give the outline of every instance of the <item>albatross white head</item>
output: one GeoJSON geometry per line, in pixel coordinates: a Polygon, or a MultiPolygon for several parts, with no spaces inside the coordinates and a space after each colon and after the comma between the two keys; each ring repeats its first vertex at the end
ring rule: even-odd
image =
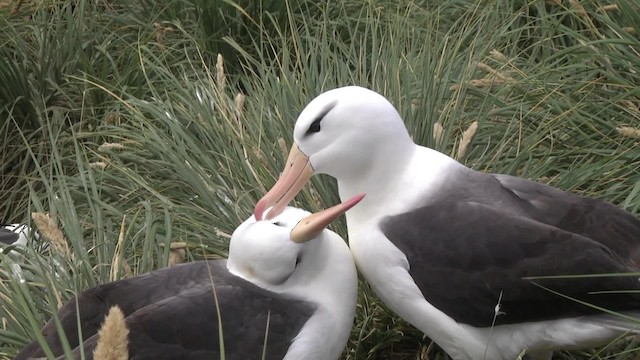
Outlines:
{"type": "MultiPolygon", "coordinates": [[[[277,291],[278,287],[286,283],[290,288],[290,282],[294,279],[301,278],[304,283],[312,278],[313,274],[302,274],[306,271],[311,270],[304,260],[325,255],[315,252],[322,243],[328,243],[330,247],[336,248],[335,252],[346,250],[345,254],[350,254],[348,248],[340,236],[329,230],[325,229],[331,222],[361,201],[365,194],[361,194],[349,200],[317,213],[312,214],[307,211],[292,207],[287,207],[284,212],[269,221],[257,221],[253,216],[237,227],[231,238],[227,266],[231,272],[265,288],[277,291]],[[305,280],[306,275],[310,276],[305,280]]],[[[323,263],[330,263],[333,259],[322,259],[323,263]]]]}
{"type": "Polygon", "coordinates": [[[257,203],[254,214],[257,219],[262,219],[267,208],[273,206],[266,217],[273,217],[280,213],[300,190],[313,174],[327,174],[335,178],[340,182],[346,179],[354,183],[360,180],[374,178],[384,172],[393,172],[394,165],[403,163],[412,153],[415,147],[398,112],[388,100],[376,92],[358,86],[349,86],[328,91],[318,96],[309,103],[298,117],[294,130],[294,142],[281,177],[271,190],[257,203]],[[385,164],[383,169],[377,164],[385,164]]]}
{"type": "Polygon", "coordinates": [[[285,359],[337,359],[346,345],[355,315],[357,299],[357,271],[350,251],[344,240],[337,234],[324,228],[335,219],[359,202],[365,196],[362,194],[326,210],[313,214],[297,208],[288,207],[280,214],[271,220],[257,221],[253,216],[238,227],[232,235],[227,265],[230,272],[270,291],[291,295],[315,303],[318,308],[291,345],[285,359]]]}

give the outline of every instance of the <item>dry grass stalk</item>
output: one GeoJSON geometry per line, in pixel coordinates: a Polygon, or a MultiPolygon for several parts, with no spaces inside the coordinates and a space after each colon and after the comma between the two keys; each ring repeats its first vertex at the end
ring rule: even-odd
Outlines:
{"type": "Polygon", "coordinates": [[[182,263],[184,261],[186,254],[186,248],[187,244],[184,242],[174,242],[170,244],[170,250],[168,262],[169,267],[182,263]]]}
{"type": "Polygon", "coordinates": [[[128,277],[132,275],[131,269],[127,261],[122,257],[122,253],[124,245],[125,222],[126,216],[123,217],[118,238],[112,261],[112,266],[110,270],[110,281],[114,281],[120,278],[119,274],[122,268],[123,277],[128,277]],[[121,262],[121,256],[122,258],[122,265],[121,262]]]}
{"type": "Polygon", "coordinates": [[[50,216],[47,214],[39,212],[32,212],[32,218],[38,230],[44,239],[51,243],[54,251],[64,254],[68,259],[72,259],[72,253],[62,232],[50,216]]]}
{"type": "Polygon", "coordinates": [[[578,42],[582,45],[588,48],[594,52],[596,54],[601,55],[602,58],[602,60],[603,58],[607,65],[611,66],[611,62],[608,56],[602,54],[598,48],[593,45],[588,44],[588,43],[581,39],[578,39],[578,42]]]}
{"type": "Polygon", "coordinates": [[[235,98],[234,100],[236,112],[238,115],[242,114],[244,106],[245,99],[245,95],[241,93],[238,93],[235,98]]]}
{"type": "Polygon", "coordinates": [[[107,163],[99,161],[95,162],[93,162],[89,164],[90,167],[94,169],[98,169],[103,170],[107,167],[107,163]]]}
{"type": "MultiPolygon", "coordinates": [[[[476,87],[480,88],[489,87],[496,85],[498,85],[505,84],[507,81],[501,79],[495,78],[491,78],[489,79],[477,79],[469,80],[466,84],[476,87]]],[[[455,84],[450,87],[451,92],[460,89],[462,86],[462,84],[455,84]]]]}
{"type": "MultiPolygon", "coordinates": [[[[514,79],[508,76],[503,75],[503,74],[488,65],[481,62],[476,66],[480,69],[487,72],[492,75],[496,78],[505,81],[513,81],[514,79]]],[[[488,80],[492,80],[490,79],[485,79],[488,80]]]]}
{"type": "Polygon", "coordinates": [[[433,137],[436,143],[436,145],[440,144],[441,140],[442,140],[444,131],[443,127],[439,122],[435,122],[433,125],[433,137]]]}
{"type": "Polygon", "coordinates": [[[507,81],[503,79],[497,78],[486,78],[484,79],[477,79],[471,80],[467,83],[469,84],[476,87],[490,87],[496,85],[501,85],[507,83],[507,81]]]}
{"type": "Polygon", "coordinates": [[[312,198],[314,203],[315,203],[316,209],[323,209],[324,207],[324,203],[322,200],[322,198],[316,189],[312,187],[310,187],[309,190],[309,192],[312,198]]]}
{"type": "Polygon", "coordinates": [[[421,107],[421,103],[420,99],[413,99],[412,98],[410,107],[411,109],[411,113],[413,114],[421,107]]]}
{"type": "Polygon", "coordinates": [[[285,158],[288,154],[289,150],[284,139],[281,137],[279,137],[278,140],[278,146],[282,154],[284,154],[285,158]]]}
{"type": "Polygon", "coordinates": [[[616,127],[617,132],[621,135],[627,137],[636,138],[640,139],[640,128],[628,127],[629,126],[625,126],[617,128],[616,127]]]}
{"type": "Polygon", "coordinates": [[[129,331],[126,325],[124,315],[118,306],[112,306],[98,333],[98,341],[93,355],[95,360],[126,360],[129,358],[128,349],[128,337],[129,331]]]}
{"type": "Polygon", "coordinates": [[[241,93],[238,93],[235,98],[234,100],[235,108],[235,117],[237,124],[238,129],[242,140],[244,132],[243,125],[240,119],[243,111],[245,99],[245,95],[241,93]]]}
{"type": "Polygon", "coordinates": [[[222,238],[230,239],[231,237],[231,235],[227,233],[223,232],[223,231],[216,228],[215,231],[215,235],[222,238]]]}
{"type": "Polygon", "coordinates": [[[218,254],[212,253],[206,253],[204,254],[203,255],[204,259],[209,260],[226,260],[226,257],[223,256],[218,254]]]}
{"type": "Polygon", "coordinates": [[[432,340],[427,344],[420,344],[420,349],[417,355],[416,356],[416,360],[427,360],[431,359],[433,355],[432,353],[435,349],[435,344],[432,340]]]}
{"type": "Polygon", "coordinates": [[[505,55],[496,49],[494,49],[490,51],[490,55],[496,60],[502,63],[507,63],[508,61],[508,60],[505,55]]]}
{"type": "Polygon", "coordinates": [[[609,11],[618,11],[619,9],[617,4],[608,4],[610,5],[605,5],[601,7],[602,10],[606,12],[609,11]]]}
{"type": "Polygon", "coordinates": [[[478,127],[478,122],[474,121],[464,132],[456,154],[456,159],[461,159],[466,153],[469,145],[471,141],[475,135],[478,127]]]}
{"type": "Polygon", "coordinates": [[[168,262],[168,266],[171,267],[181,263],[184,262],[185,257],[187,252],[183,249],[177,249],[175,250],[170,250],[168,262]]]}
{"type": "Polygon", "coordinates": [[[173,250],[180,249],[184,249],[187,247],[187,243],[185,242],[173,242],[171,243],[170,244],[170,249],[173,250]]]}
{"type": "Polygon", "coordinates": [[[105,123],[111,125],[119,125],[120,121],[120,116],[115,112],[110,112],[105,118],[105,123]]]}
{"type": "Polygon", "coordinates": [[[224,63],[223,56],[220,54],[217,55],[216,68],[216,79],[218,87],[219,92],[222,93],[224,92],[226,85],[226,79],[224,69],[224,63]]]}
{"type": "MultiPolygon", "coordinates": [[[[478,68],[488,72],[490,74],[486,77],[481,79],[473,79],[466,82],[466,84],[479,88],[483,88],[515,82],[515,79],[510,76],[504,74],[497,71],[484,63],[478,64],[478,68]]],[[[459,90],[463,85],[462,83],[460,84],[455,84],[450,86],[450,90],[453,91],[459,90]]]]}
{"type": "Polygon", "coordinates": [[[601,33],[600,33],[586,10],[582,5],[579,0],[569,0],[569,4],[570,3],[572,8],[576,11],[578,15],[584,18],[584,20],[588,25],[591,31],[597,36],[601,38],[603,37],[601,33]]]}
{"type": "Polygon", "coordinates": [[[23,1],[24,0],[17,0],[15,5],[12,9],[10,13],[10,15],[14,15],[18,12],[22,5],[23,1]]]}
{"type": "Polygon", "coordinates": [[[636,105],[633,101],[627,100],[621,100],[620,102],[626,110],[635,115],[636,115],[640,114],[640,104],[638,105],[636,105]]]}
{"type": "Polygon", "coordinates": [[[547,176],[543,176],[539,178],[538,177],[537,182],[548,184],[550,184],[551,180],[551,178],[547,176]]]}
{"type": "Polygon", "coordinates": [[[159,23],[154,23],[153,25],[155,29],[155,34],[156,40],[158,44],[161,49],[164,49],[164,45],[163,40],[166,33],[174,31],[174,29],[173,28],[168,26],[164,26],[159,23]]]}
{"type": "Polygon", "coordinates": [[[123,149],[126,147],[121,143],[113,143],[105,142],[97,148],[98,152],[103,152],[108,150],[119,149],[123,149]]]}
{"type": "Polygon", "coordinates": [[[622,30],[630,34],[636,34],[636,29],[632,27],[623,27],[622,30]]]}
{"type": "Polygon", "coordinates": [[[580,16],[587,18],[589,17],[587,12],[580,2],[579,0],[569,0],[569,2],[571,5],[576,11],[580,16]]]}

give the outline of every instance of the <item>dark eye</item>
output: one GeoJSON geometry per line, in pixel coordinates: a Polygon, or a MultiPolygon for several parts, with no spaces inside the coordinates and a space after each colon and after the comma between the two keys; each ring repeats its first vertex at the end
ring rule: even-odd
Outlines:
{"type": "Polygon", "coordinates": [[[275,225],[278,226],[282,227],[280,226],[284,226],[284,224],[278,221],[272,223],[275,225]]]}
{"type": "Polygon", "coordinates": [[[297,267],[301,260],[299,255],[296,260],[296,262],[295,266],[297,267]]]}
{"type": "Polygon", "coordinates": [[[334,102],[330,103],[322,110],[311,124],[305,134],[307,136],[313,133],[318,133],[321,129],[320,123],[325,116],[336,106],[336,102],[334,101],[334,102]]]}
{"type": "Polygon", "coordinates": [[[306,132],[307,135],[311,133],[316,133],[320,131],[321,129],[320,123],[322,119],[322,117],[320,117],[313,121],[313,122],[309,127],[307,131],[306,132]]]}

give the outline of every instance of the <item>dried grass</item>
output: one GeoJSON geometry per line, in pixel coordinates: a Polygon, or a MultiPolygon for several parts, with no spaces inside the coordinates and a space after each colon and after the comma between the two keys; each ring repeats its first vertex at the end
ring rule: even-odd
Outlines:
{"type": "Polygon", "coordinates": [[[95,360],[126,360],[129,358],[128,349],[128,337],[129,331],[126,325],[124,315],[118,306],[112,306],[98,333],[99,340],[93,354],[95,360]]]}
{"type": "Polygon", "coordinates": [[[478,125],[478,121],[474,121],[464,132],[461,140],[458,146],[456,155],[456,159],[462,159],[465,155],[468,149],[470,143],[475,135],[477,131],[478,125]]]}
{"type": "Polygon", "coordinates": [[[72,252],[62,232],[53,219],[48,214],[39,212],[32,213],[32,218],[36,226],[42,237],[52,245],[53,251],[63,254],[66,258],[70,259],[73,257],[72,252]]]}

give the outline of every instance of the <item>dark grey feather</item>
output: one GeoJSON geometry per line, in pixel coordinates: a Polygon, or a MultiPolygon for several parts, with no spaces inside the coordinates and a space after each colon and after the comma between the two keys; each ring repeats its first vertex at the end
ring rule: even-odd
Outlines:
{"type": "MultiPolygon", "coordinates": [[[[126,322],[130,330],[129,353],[133,359],[210,359],[219,357],[218,324],[212,281],[215,285],[222,320],[226,359],[244,359],[261,355],[269,317],[269,335],[267,345],[267,359],[282,359],[292,340],[315,311],[316,305],[307,301],[267,291],[228,272],[225,261],[201,261],[159,270],[136,277],[115,282],[97,287],[84,292],[61,308],[59,316],[72,348],[79,346],[77,322],[76,302],[79,307],[83,333],[85,355],[92,354],[97,338],[96,332],[111,306],[118,305],[124,313],[126,322]]],[[[55,354],[60,356],[63,352],[55,325],[52,320],[43,327],[43,333],[55,354]]],[[[15,360],[44,355],[39,345],[35,342],[21,351],[15,360]]],[[[79,355],[79,348],[74,351],[79,355]]]]}
{"type": "Polygon", "coordinates": [[[572,317],[596,313],[600,311],[547,291],[545,287],[574,298],[615,311],[640,310],[640,294],[625,291],[640,291],[638,276],[559,279],[524,279],[529,277],[639,272],[640,220],[622,209],[603,201],[581,197],[541,184],[510,176],[469,172],[452,177],[443,191],[427,205],[403,214],[385,218],[380,225],[381,230],[408,258],[411,276],[429,302],[459,322],[481,327],[491,326],[494,320],[496,325],[572,317]]]}
{"type": "Polygon", "coordinates": [[[10,245],[17,241],[19,237],[19,234],[12,231],[6,228],[7,227],[0,226],[0,243],[7,244],[5,245],[10,245]]]}

